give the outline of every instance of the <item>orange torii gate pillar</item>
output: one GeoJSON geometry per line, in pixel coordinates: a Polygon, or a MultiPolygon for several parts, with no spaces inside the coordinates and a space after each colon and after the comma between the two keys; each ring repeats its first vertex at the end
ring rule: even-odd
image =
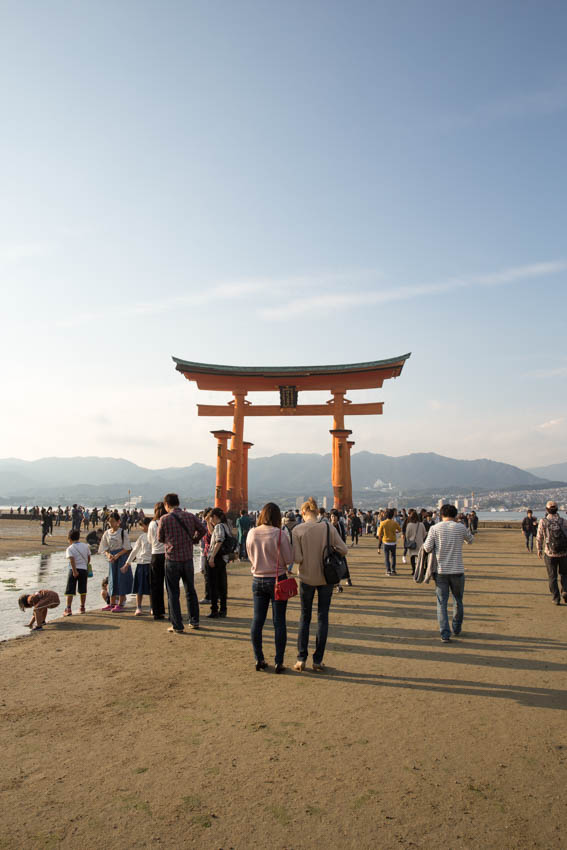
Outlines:
{"type": "Polygon", "coordinates": [[[243,442],[242,474],[242,509],[248,510],[248,454],[249,450],[254,444],[250,442],[243,442]]]}
{"type": "Polygon", "coordinates": [[[219,507],[224,511],[226,510],[227,492],[227,466],[229,454],[227,447],[227,442],[229,438],[233,436],[233,432],[225,430],[217,430],[211,432],[217,440],[217,458],[216,475],[215,498],[215,507],[219,507]]]}
{"type": "Polygon", "coordinates": [[[347,439],[352,432],[345,428],[345,416],[382,414],[384,405],[380,402],[352,403],[345,395],[350,390],[364,390],[382,387],[384,380],[399,377],[410,354],[384,360],[342,365],[291,367],[242,367],[200,363],[173,358],[177,370],[203,390],[228,392],[232,394],[232,400],[222,405],[198,405],[198,416],[232,416],[232,431],[212,431],[218,442],[217,453],[217,476],[215,502],[217,506],[235,513],[248,505],[248,452],[253,444],[244,442],[244,419],[253,416],[333,416],[332,479],[335,508],[351,507],[353,499],[351,476],[350,455],[354,442],[347,439]],[[298,404],[299,391],[328,391],[333,397],[324,404],[298,404]],[[246,398],[248,392],[279,392],[280,404],[267,405],[250,403],[246,398]],[[229,450],[226,444],[230,436],[231,442],[229,450]]]}

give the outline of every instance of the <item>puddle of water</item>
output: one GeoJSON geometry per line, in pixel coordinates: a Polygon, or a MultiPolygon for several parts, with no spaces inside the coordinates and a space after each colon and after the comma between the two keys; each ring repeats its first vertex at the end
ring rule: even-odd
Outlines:
{"type": "MultiPolygon", "coordinates": [[[[0,640],[30,634],[26,625],[31,617],[31,609],[21,612],[18,606],[18,597],[25,592],[31,593],[39,589],[53,589],[60,595],[61,603],[59,607],[48,612],[47,621],[63,616],[65,604],[64,595],[69,567],[64,551],[24,557],[16,557],[0,561],[0,640]]],[[[90,555],[94,576],[88,580],[88,591],[86,601],[87,610],[100,608],[103,604],[100,594],[102,579],[108,575],[108,562],[103,555],[90,555]]],[[[73,607],[78,613],[79,598],[77,595],[73,607]]]]}

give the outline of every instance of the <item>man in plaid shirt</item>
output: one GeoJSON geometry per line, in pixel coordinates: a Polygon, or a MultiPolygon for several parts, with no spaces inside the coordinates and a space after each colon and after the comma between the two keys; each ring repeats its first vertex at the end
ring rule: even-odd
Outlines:
{"type": "Polygon", "coordinates": [[[165,580],[168,597],[171,626],[168,631],[183,634],[184,628],[181,615],[179,583],[182,579],[185,589],[190,628],[195,629],[199,628],[199,605],[194,583],[193,546],[206,534],[207,528],[191,513],[180,510],[178,494],[169,493],[164,498],[164,504],[167,512],[160,520],[158,530],[158,540],[165,544],[165,580]]]}

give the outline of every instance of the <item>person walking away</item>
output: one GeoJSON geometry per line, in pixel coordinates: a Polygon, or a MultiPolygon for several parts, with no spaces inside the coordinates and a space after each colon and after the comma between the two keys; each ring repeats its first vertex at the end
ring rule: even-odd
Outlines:
{"type": "Polygon", "coordinates": [[[360,517],[356,509],[353,509],[350,519],[351,547],[359,544],[359,536],[361,532],[362,528],[362,522],[360,517]]]}
{"type": "Polygon", "coordinates": [[[51,525],[51,521],[48,513],[44,511],[42,515],[41,523],[41,527],[42,537],[41,545],[47,545],[46,540],[47,535],[50,534],[51,525]]]}
{"type": "Polygon", "coordinates": [[[150,563],[150,592],[151,610],[155,620],[165,620],[164,596],[165,588],[165,544],[158,541],[158,527],[161,517],[166,514],[165,504],[161,501],[154,504],[153,520],[149,523],[147,534],[151,552],[150,563]]]}
{"type": "Polygon", "coordinates": [[[522,521],[522,531],[524,535],[527,550],[533,553],[534,539],[537,533],[538,525],[537,519],[533,518],[533,513],[530,508],[522,521]]]}
{"type": "Polygon", "coordinates": [[[318,522],[318,510],[316,502],[312,496],[301,506],[302,523],[293,530],[293,548],[294,564],[298,564],[300,584],[300,597],[301,609],[298,633],[298,655],[294,670],[305,671],[308,654],[309,634],[314,597],[317,592],[317,632],[312,664],[314,672],[324,672],[323,658],[328,634],[329,612],[334,586],[327,584],[323,570],[323,557],[327,544],[327,533],[329,533],[331,546],[344,556],[348,553],[348,548],[336,529],[326,521],[318,522]]]}
{"type": "Polygon", "coordinates": [[[116,510],[108,515],[109,528],[103,534],[99,547],[99,554],[105,554],[109,564],[109,589],[110,603],[101,610],[109,610],[113,613],[122,613],[125,609],[126,596],[132,591],[133,576],[131,568],[125,565],[131,546],[128,534],[120,525],[120,514],[116,510]]]}
{"type": "Polygon", "coordinates": [[[85,543],[80,542],[80,532],[76,529],[72,529],[68,535],[69,546],[66,551],[66,557],[70,563],[69,571],[65,593],[66,597],[66,607],[64,611],[64,616],[71,616],[73,600],[78,588],[80,599],[80,606],[79,613],[84,614],[86,610],[85,605],[87,592],[88,570],[91,559],[90,547],[85,543]]]}
{"type": "Polygon", "coordinates": [[[253,525],[253,523],[246,509],[242,509],[239,516],[236,521],[236,526],[238,535],[239,553],[239,561],[248,561],[246,542],[248,534],[253,525]]]}
{"type": "Polygon", "coordinates": [[[379,542],[379,548],[383,544],[385,560],[386,576],[396,575],[396,554],[397,534],[402,532],[402,528],[394,518],[395,514],[395,509],[389,509],[386,513],[386,518],[380,522],[377,534],[379,542]]]}
{"type": "Polygon", "coordinates": [[[170,493],[164,497],[165,515],[160,518],[158,530],[158,541],[165,544],[165,580],[168,597],[171,626],[167,630],[179,634],[185,631],[180,611],[179,582],[182,581],[184,586],[188,611],[190,629],[199,629],[199,604],[194,584],[193,547],[206,532],[206,528],[193,513],[180,510],[178,494],[170,493]]]}
{"type": "MultiPolygon", "coordinates": [[[[293,511],[289,511],[282,517],[281,526],[283,531],[288,537],[291,547],[292,545],[292,535],[293,529],[297,524],[296,516],[293,511]]],[[[287,572],[291,574],[293,573],[293,556],[287,567],[287,572]]]]}
{"type": "Polygon", "coordinates": [[[470,530],[461,523],[455,521],[458,512],[455,506],[448,504],[442,506],[440,513],[441,521],[430,528],[422,548],[428,553],[435,552],[438,564],[438,571],[435,575],[438,619],[442,643],[452,642],[447,610],[449,596],[451,592],[454,601],[452,627],[453,635],[458,636],[461,632],[464,615],[463,600],[465,578],[462,551],[464,542],[471,544],[474,538],[470,530]]]}
{"type": "Polygon", "coordinates": [[[263,507],[258,518],[257,526],[248,532],[247,547],[251,565],[254,612],[251,628],[251,639],[254,652],[256,670],[260,671],[267,668],[262,645],[262,633],[268,610],[271,604],[275,639],[275,673],[285,672],[284,657],[287,639],[286,618],[287,600],[276,600],[274,594],[276,575],[280,581],[286,578],[287,567],[293,560],[293,552],[290,537],[281,526],[282,520],[280,509],[276,504],[270,502],[263,507]]]}
{"type": "Polygon", "coordinates": [[[142,610],[143,596],[146,595],[151,598],[150,571],[151,561],[151,544],[148,538],[148,528],[151,521],[149,517],[145,517],[139,520],[139,525],[143,531],[135,542],[126,562],[126,566],[130,566],[136,560],[136,568],[133,585],[133,593],[136,594],[137,606],[134,616],[141,616],[143,612],[142,610]]]}
{"type": "Polygon", "coordinates": [[[546,505],[546,517],[540,520],[538,527],[536,540],[538,557],[543,558],[547,569],[549,588],[554,604],[559,605],[561,600],[558,584],[558,574],[560,580],[562,597],[565,604],[567,604],[567,522],[558,515],[558,507],[556,502],[549,500],[546,505]]]}
{"type": "Polygon", "coordinates": [[[209,519],[213,529],[208,553],[209,577],[209,591],[211,603],[211,612],[206,616],[210,618],[227,617],[227,577],[226,566],[229,556],[223,552],[223,543],[231,533],[225,514],[220,508],[215,508],[211,511],[209,519]]]}
{"type": "Polygon", "coordinates": [[[416,511],[412,509],[408,515],[408,520],[405,527],[404,536],[404,546],[410,553],[411,571],[414,576],[417,557],[418,553],[426,538],[426,531],[424,523],[420,520],[416,511]]]}

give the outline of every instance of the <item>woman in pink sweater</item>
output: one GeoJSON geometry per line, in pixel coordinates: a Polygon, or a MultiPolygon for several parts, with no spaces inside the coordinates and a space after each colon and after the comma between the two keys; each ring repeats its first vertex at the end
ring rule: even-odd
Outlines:
{"type": "Polygon", "coordinates": [[[293,553],[288,534],[282,534],[280,508],[275,504],[270,502],[263,507],[258,518],[257,526],[249,531],[246,542],[253,578],[252,588],[254,607],[254,614],[251,630],[251,638],[254,651],[256,671],[267,669],[262,646],[262,632],[269,606],[271,601],[275,640],[275,673],[282,673],[285,669],[283,662],[287,639],[286,618],[287,601],[274,600],[274,587],[277,574],[280,580],[286,578],[287,565],[293,561],[293,553]]]}

